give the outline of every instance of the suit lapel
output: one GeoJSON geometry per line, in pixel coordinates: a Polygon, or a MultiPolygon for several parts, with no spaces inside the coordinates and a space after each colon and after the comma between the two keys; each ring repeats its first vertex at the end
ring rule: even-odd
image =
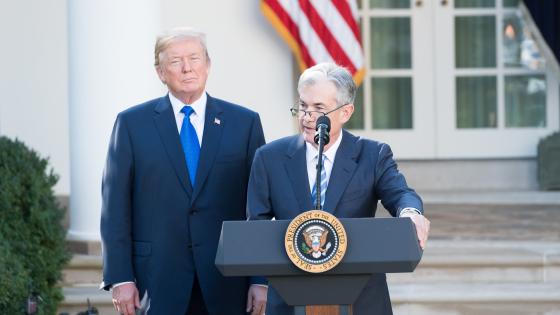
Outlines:
{"type": "Polygon", "coordinates": [[[285,167],[289,178],[292,184],[292,188],[296,197],[301,212],[312,210],[313,208],[310,189],[308,183],[305,143],[302,136],[293,137],[293,138],[287,152],[287,159],[285,163],[285,167]]]}
{"type": "Polygon", "coordinates": [[[181,184],[188,195],[192,195],[192,187],[188,178],[188,173],[185,158],[176,124],[174,113],[168,96],[166,95],[160,99],[160,102],[155,106],[154,122],[171,163],[181,184]]]}
{"type": "Polygon", "coordinates": [[[349,133],[343,130],[342,140],[335,157],[335,161],[330,176],[325,198],[324,210],[331,213],[334,213],[339,202],[357,167],[356,156],[357,158],[357,147],[356,142],[357,138],[349,133]]]}
{"type": "Polygon", "coordinates": [[[213,165],[221,142],[224,120],[221,116],[223,111],[218,101],[207,94],[207,100],[205,118],[203,137],[196,177],[196,183],[193,195],[191,199],[191,203],[195,201],[196,197],[198,196],[213,165]]]}

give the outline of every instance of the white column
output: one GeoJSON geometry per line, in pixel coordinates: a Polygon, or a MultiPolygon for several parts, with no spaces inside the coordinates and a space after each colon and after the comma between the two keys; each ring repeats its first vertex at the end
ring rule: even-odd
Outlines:
{"type": "Polygon", "coordinates": [[[70,203],[70,228],[68,237],[72,240],[94,241],[100,239],[99,229],[101,200],[101,180],[112,126],[117,113],[128,107],[162,95],[163,89],[153,68],[153,49],[156,35],[161,29],[160,22],[161,10],[159,1],[147,0],[68,0],[69,97],[70,163],[71,182],[70,203]]]}

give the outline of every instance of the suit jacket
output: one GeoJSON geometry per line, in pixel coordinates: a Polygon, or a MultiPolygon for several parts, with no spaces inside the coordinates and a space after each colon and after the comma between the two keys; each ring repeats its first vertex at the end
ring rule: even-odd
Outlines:
{"type": "Polygon", "coordinates": [[[171,103],[167,95],[127,109],[118,115],[111,137],[103,180],[102,197],[101,233],[103,250],[103,287],[107,289],[113,284],[128,281],[135,281],[141,296],[147,291],[151,301],[150,314],[185,314],[188,306],[194,277],[198,277],[205,304],[211,314],[244,314],[249,279],[240,277],[224,278],[213,264],[223,220],[245,220],[247,183],[255,150],[265,142],[258,114],[245,108],[208,96],[205,118],[205,123],[195,187],[191,185],[171,103]]]}
{"type": "MultiPolygon", "coordinates": [[[[341,143],[336,154],[326,193],[323,210],[331,213],[340,218],[374,217],[379,199],[394,217],[405,207],[413,207],[422,211],[422,202],[419,196],[407,186],[405,179],[399,172],[390,147],[386,144],[357,137],[343,130],[341,143]]],[[[250,177],[248,195],[248,216],[250,220],[267,219],[292,219],[301,213],[314,208],[311,197],[307,173],[305,145],[302,135],[298,135],[281,139],[270,143],[257,150],[250,177]]],[[[354,305],[354,314],[393,314],[386,281],[385,274],[374,274],[354,305]]],[[[293,314],[293,308],[286,305],[273,288],[269,288],[267,315],[282,314],[293,314]]]]}

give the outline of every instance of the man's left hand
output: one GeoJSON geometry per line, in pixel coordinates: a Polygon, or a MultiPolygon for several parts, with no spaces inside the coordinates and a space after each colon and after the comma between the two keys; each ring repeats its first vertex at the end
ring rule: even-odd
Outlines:
{"type": "Polygon", "coordinates": [[[422,215],[414,213],[405,213],[402,217],[410,217],[414,224],[417,232],[420,247],[423,249],[425,248],[429,233],[430,227],[430,222],[427,218],[422,215]]]}
{"type": "Polygon", "coordinates": [[[267,294],[268,288],[267,286],[252,284],[248,291],[247,303],[247,307],[246,312],[251,312],[251,315],[264,315],[266,310],[267,294]]]}

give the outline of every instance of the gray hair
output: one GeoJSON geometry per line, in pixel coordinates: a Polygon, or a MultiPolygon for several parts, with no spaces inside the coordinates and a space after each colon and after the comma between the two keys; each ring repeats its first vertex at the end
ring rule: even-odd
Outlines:
{"type": "Polygon", "coordinates": [[[328,63],[320,63],[305,70],[300,76],[298,84],[298,92],[301,92],[302,88],[316,84],[317,82],[325,80],[333,83],[337,90],[337,106],[345,105],[354,102],[356,91],[356,86],[351,74],[347,69],[336,64],[326,62],[328,63]]]}
{"type": "Polygon", "coordinates": [[[169,30],[157,36],[154,52],[154,66],[159,66],[163,52],[168,48],[170,44],[176,41],[188,39],[193,39],[198,40],[202,47],[207,61],[210,62],[210,58],[208,53],[206,41],[206,34],[195,29],[190,27],[178,27],[169,30]]]}

